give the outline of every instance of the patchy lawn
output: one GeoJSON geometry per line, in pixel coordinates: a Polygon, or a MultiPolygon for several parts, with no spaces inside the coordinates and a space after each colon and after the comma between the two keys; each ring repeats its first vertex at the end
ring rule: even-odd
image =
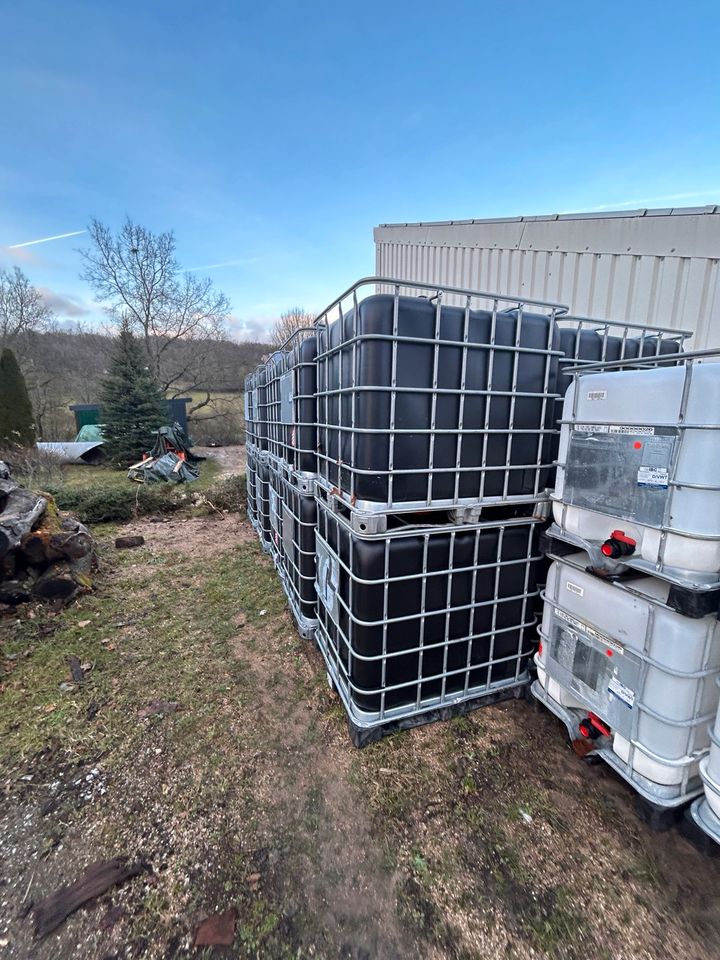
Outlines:
{"type": "Polygon", "coordinates": [[[145,548],[115,552],[112,527],[101,527],[101,567],[96,592],[57,615],[35,605],[0,618],[0,759],[4,797],[0,814],[0,956],[4,958],[164,958],[212,955],[191,946],[199,921],[231,907],[238,911],[231,957],[370,959],[438,958],[716,958],[720,928],[718,861],[706,860],[675,832],[654,835],[634,817],[632,793],[603,766],[586,766],[572,753],[555,719],[522,701],[490,706],[464,718],[393,736],[361,752],[349,745],[342,709],[327,685],[321,659],[310,643],[297,637],[272,567],[240,515],[194,517],[184,510],[162,524],[139,519],[124,531],[144,534],[145,548]],[[80,910],[39,944],[34,941],[32,903],[79,876],[88,864],[120,855],[143,861],[149,869],[80,910]],[[69,684],[68,658],[75,654],[89,671],[84,682],[69,684]],[[175,712],[162,713],[158,701],[180,704],[175,712]]]}

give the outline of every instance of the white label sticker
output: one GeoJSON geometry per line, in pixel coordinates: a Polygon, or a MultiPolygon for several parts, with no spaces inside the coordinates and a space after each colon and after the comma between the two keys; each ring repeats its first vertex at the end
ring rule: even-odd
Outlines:
{"type": "Polygon", "coordinates": [[[566,589],[575,594],[581,597],[585,596],[584,595],[584,588],[580,587],[581,586],[575,584],[570,581],[566,581],[566,589]]]}
{"type": "Polygon", "coordinates": [[[587,394],[587,401],[596,401],[605,400],[607,397],[607,391],[603,390],[598,390],[594,391],[589,391],[587,394]]]}
{"type": "Polygon", "coordinates": [[[637,478],[637,485],[639,486],[657,489],[664,489],[668,488],[669,482],[669,476],[668,469],[659,467],[642,466],[638,469],[637,478]]]}
{"type": "Polygon", "coordinates": [[[634,707],[635,697],[635,692],[625,685],[616,677],[613,677],[609,680],[608,687],[608,692],[630,708],[634,707]]]}
{"type": "Polygon", "coordinates": [[[651,436],[655,434],[655,428],[650,426],[635,426],[603,424],[577,423],[572,426],[573,431],[583,433],[620,434],[634,436],[651,436]]]}
{"type": "Polygon", "coordinates": [[[624,650],[621,644],[609,637],[601,633],[582,621],[571,616],[566,613],[558,607],[554,607],[554,613],[558,618],[571,625],[580,631],[593,638],[605,646],[611,648],[616,652],[622,654],[624,650]]]}

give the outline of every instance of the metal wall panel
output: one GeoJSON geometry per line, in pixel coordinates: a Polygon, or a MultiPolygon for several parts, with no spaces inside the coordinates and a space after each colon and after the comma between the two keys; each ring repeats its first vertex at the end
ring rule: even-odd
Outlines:
{"type": "Polygon", "coordinates": [[[506,293],[568,304],[573,314],[696,330],[693,348],[720,347],[720,206],[538,217],[409,224],[384,224],[375,229],[377,275],[506,293]]]}

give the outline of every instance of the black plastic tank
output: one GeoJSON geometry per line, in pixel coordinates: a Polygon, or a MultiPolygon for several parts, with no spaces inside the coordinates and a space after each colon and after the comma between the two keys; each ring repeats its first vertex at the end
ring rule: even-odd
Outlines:
{"type": "Polygon", "coordinates": [[[345,521],[319,500],[317,549],[318,641],[331,673],[344,696],[352,721],[370,724],[402,716],[528,682],[528,664],[536,640],[534,628],[535,567],[539,559],[536,520],[521,518],[493,524],[437,527],[428,532],[418,526],[371,538],[354,533],[345,521]]]}
{"type": "Polygon", "coordinates": [[[257,477],[257,462],[253,448],[247,448],[247,453],[246,474],[247,496],[247,511],[249,519],[254,528],[257,528],[257,495],[256,491],[257,477]]]}
{"type": "Polygon", "coordinates": [[[254,408],[255,372],[246,375],[244,382],[244,410],[245,432],[245,442],[248,447],[257,445],[254,421],[254,408]]]}
{"type": "Polygon", "coordinates": [[[555,322],[548,316],[524,312],[521,322],[511,314],[497,313],[494,335],[491,311],[470,310],[465,352],[465,310],[443,305],[438,322],[435,303],[420,297],[398,297],[397,333],[394,337],[394,296],[381,294],[368,297],[341,319],[318,329],[318,471],[330,486],[340,488],[349,498],[387,506],[404,503],[447,504],[488,498],[525,497],[532,500],[548,483],[554,405],[559,337],[555,322]]]}
{"type": "Polygon", "coordinates": [[[263,548],[267,552],[271,552],[273,540],[272,536],[271,515],[271,471],[267,457],[260,456],[257,462],[256,485],[257,516],[259,528],[258,532],[263,548]]]}
{"type": "Polygon", "coordinates": [[[314,497],[300,491],[292,471],[286,468],[279,471],[271,471],[271,524],[273,541],[278,554],[278,563],[283,579],[283,586],[288,597],[291,609],[302,635],[308,637],[313,635],[317,614],[317,598],[315,588],[315,533],[317,522],[317,507],[314,497]],[[278,502],[273,506],[273,494],[278,502]]]}
{"type": "Polygon", "coordinates": [[[272,426],[269,449],[276,458],[281,459],[295,471],[315,475],[317,471],[317,445],[316,377],[317,337],[305,335],[304,339],[297,341],[281,354],[275,354],[268,363],[268,408],[272,426]]]}

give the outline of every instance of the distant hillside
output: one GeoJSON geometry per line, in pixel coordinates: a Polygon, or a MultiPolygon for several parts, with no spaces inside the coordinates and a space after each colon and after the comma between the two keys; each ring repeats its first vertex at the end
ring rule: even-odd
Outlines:
{"type": "MultiPolygon", "coordinates": [[[[27,378],[40,435],[44,439],[69,439],[74,430],[74,422],[67,408],[70,403],[89,403],[97,401],[99,382],[106,367],[112,338],[98,333],[53,332],[30,335],[18,348],[19,359],[27,378]]],[[[191,392],[197,404],[208,391],[212,396],[223,395],[225,400],[204,409],[198,415],[207,418],[210,413],[216,421],[223,420],[222,409],[228,405],[228,395],[242,393],[245,376],[273,349],[270,345],[252,342],[237,342],[228,340],[209,343],[201,382],[181,384],[191,392]]],[[[196,347],[191,343],[179,341],[169,348],[168,353],[174,366],[180,371],[185,365],[185,359],[196,347]]],[[[223,442],[237,442],[238,431],[234,428],[232,438],[210,437],[223,442]]],[[[185,394],[185,389],[174,390],[175,395],[185,394]]],[[[222,433],[220,422],[212,425],[222,433]]]]}

